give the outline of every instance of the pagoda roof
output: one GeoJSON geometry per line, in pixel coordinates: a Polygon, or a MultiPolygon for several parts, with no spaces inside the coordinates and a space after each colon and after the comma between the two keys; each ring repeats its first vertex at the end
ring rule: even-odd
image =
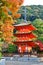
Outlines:
{"type": "Polygon", "coordinates": [[[14,27],[16,27],[18,30],[18,27],[24,26],[28,26],[29,25],[28,29],[29,28],[31,30],[36,30],[38,29],[34,27],[36,26],[34,26],[30,23],[22,23],[18,24],[15,24],[14,27]]]}
{"type": "Polygon", "coordinates": [[[24,42],[35,41],[37,38],[35,34],[31,33],[27,34],[14,34],[15,37],[17,37],[17,40],[13,42],[24,42]]]}
{"type": "Polygon", "coordinates": [[[39,40],[34,43],[37,44],[42,52],[43,50],[43,43],[39,40]]]}
{"type": "Polygon", "coordinates": [[[32,47],[36,46],[35,42],[33,41],[27,41],[23,42],[14,42],[12,43],[19,45],[17,46],[24,44],[22,45],[27,45],[32,47]]]}
{"type": "Polygon", "coordinates": [[[21,37],[25,36],[26,38],[26,36],[30,38],[35,38],[39,37],[35,34],[31,33],[27,33],[25,34],[15,34],[13,35],[17,37],[21,37]]]}

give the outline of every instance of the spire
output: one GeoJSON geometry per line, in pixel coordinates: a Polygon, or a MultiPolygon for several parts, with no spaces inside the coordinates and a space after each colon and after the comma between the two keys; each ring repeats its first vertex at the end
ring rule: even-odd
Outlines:
{"type": "Polygon", "coordinates": [[[24,11],[24,18],[26,23],[27,23],[26,18],[26,7],[24,5],[25,10],[24,11]]]}

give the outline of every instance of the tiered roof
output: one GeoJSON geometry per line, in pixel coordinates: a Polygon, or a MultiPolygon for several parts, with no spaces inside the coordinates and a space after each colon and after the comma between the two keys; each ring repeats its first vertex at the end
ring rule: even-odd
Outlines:
{"type": "Polygon", "coordinates": [[[27,42],[32,41],[36,39],[36,35],[35,35],[31,32],[37,29],[31,24],[29,23],[22,23],[24,24],[20,24],[14,25],[15,29],[17,30],[15,34],[14,32],[14,36],[18,38],[13,42],[27,42]]]}

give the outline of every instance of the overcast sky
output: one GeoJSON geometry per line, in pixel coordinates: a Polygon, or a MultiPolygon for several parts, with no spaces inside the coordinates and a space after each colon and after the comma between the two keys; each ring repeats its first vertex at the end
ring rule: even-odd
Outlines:
{"type": "Polygon", "coordinates": [[[22,5],[43,5],[43,0],[24,0],[24,4],[22,5]]]}

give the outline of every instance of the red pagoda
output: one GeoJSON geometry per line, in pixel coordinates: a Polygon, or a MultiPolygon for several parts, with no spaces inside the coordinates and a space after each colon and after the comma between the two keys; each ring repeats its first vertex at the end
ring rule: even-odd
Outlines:
{"type": "Polygon", "coordinates": [[[28,48],[30,47],[34,47],[35,46],[35,42],[34,42],[37,38],[35,34],[34,34],[31,32],[37,29],[30,23],[24,23],[20,24],[14,25],[15,30],[16,28],[16,33],[15,31],[14,36],[16,37],[16,41],[15,39],[14,44],[16,44],[18,47],[18,51],[21,52],[28,52],[28,48]]]}

